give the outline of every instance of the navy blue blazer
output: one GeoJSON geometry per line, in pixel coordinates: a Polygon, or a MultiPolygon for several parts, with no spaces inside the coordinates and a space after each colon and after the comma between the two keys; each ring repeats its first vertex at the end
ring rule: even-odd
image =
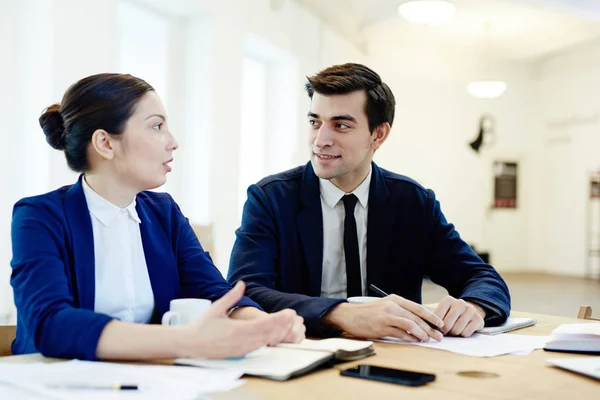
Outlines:
{"type": "MultiPolygon", "coordinates": [[[[12,247],[13,251],[11,283],[18,312],[16,338],[11,346],[13,354],[41,352],[44,356],[95,360],[97,343],[105,325],[112,320],[110,316],[94,312],[95,290],[95,263],[92,225],[80,178],[77,183],[43,195],[22,199],[14,207],[12,223],[12,247]]],[[[155,307],[150,323],[159,323],[162,316],[169,308],[169,301],[178,298],[206,298],[214,301],[230,290],[232,286],[225,280],[201,246],[188,221],[169,194],[149,192],[140,192],[136,198],[136,210],[141,221],[140,228],[145,257],[155,302],[155,307]]],[[[259,306],[248,298],[243,298],[237,306],[259,306]]]]}
{"type": "MultiPolygon", "coordinates": [[[[388,293],[394,293],[421,304],[422,279],[427,275],[434,282],[446,288],[453,297],[473,301],[488,311],[487,325],[502,324],[510,313],[510,296],[506,284],[492,266],[484,263],[460,237],[453,225],[447,222],[433,193],[409,178],[381,169],[373,163],[370,186],[367,229],[367,281],[388,293]]],[[[269,312],[291,307],[304,317],[308,335],[324,336],[336,333],[320,323],[320,318],[330,309],[344,300],[319,297],[321,290],[323,247],[323,225],[319,181],[309,161],[307,165],[268,177],[249,187],[241,224],[232,253],[228,278],[231,284],[241,279],[247,283],[246,294],[269,312]]]]}

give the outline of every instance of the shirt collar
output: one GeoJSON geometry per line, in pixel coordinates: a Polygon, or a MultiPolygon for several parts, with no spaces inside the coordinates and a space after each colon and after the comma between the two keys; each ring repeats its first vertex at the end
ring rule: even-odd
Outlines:
{"type": "Polygon", "coordinates": [[[87,183],[84,176],[82,179],[82,184],[83,190],[90,213],[96,217],[104,226],[108,226],[119,213],[122,210],[126,210],[130,218],[131,218],[138,223],[142,223],[136,211],[136,202],[135,197],[133,200],[127,207],[123,208],[118,207],[102,197],[91,188],[87,183]]]}
{"type": "MultiPolygon", "coordinates": [[[[328,206],[333,209],[346,193],[333,184],[331,181],[319,178],[320,188],[320,192],[323,199],[328,206]]],[[[355,195],[363,208],[366,208],[368,204],[369,191],[372,172],[372,168],[370,168],[368,174],[361,184],[353,191],[351,193],[355,195]]]]}

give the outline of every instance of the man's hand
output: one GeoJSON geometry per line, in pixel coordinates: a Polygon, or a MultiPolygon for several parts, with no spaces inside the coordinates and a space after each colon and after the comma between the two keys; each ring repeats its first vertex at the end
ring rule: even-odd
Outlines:
{"type": "Polygon", "coordinates": [[[426,324],[424,319],[441,328],[443,324],[443,320],[421,305],[396,295],[391,295],[379,300],[361,304],[355,304],[343,303],[336,306],[322,317],[322,322],[327,325],[343,331],[357,337],[370,339],[388,336],[411,342],[428,342],[430,338],[437,340],[442,340],[443,335],[426,324]]]}
{"type": "Polygon", "coordinates": [[[446,335],[469,337],[478,330],[484,327],[484,320],[486,313],[479,305],[465,301],[461,299],[456,299],[450,296],[446,296],[439,304],[435,312],[438,317],[443,319],[444,324],[441,331],[446,335]]]}

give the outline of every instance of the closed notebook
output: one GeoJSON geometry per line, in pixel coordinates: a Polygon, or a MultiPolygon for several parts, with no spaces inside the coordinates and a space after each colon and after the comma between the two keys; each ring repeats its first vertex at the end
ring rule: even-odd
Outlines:
{"type": "Polygon", "coordinates": [[[551,339],[544,348],[545,351],[563,352],[572,353],[585,354],[600,355],[600,323],[581,323],[577,324],[564,324],[555,329],[552,333],[551,339]]]}
{"type": "Polygon", "coordinates": [[[283,344],[273,347],[265,347],[252,352],[241,358],[223,359],[180,358],[175,360],[175,364],[212,368],[229,368],[243,371],[247,375],[282,381],[308,372],[331,360],[347,361],[360,359],[374,354],[373,342],[367,341],[361,341],[345,339],[333,338],[322,340],[314,340],[306,339],[298,344],[283,344]]]}
{"type": "Polygon", "coordinates": [[[536,324],[537,320],[533,318],[508,318],[504,324],[494,327],[486,327],[478,331],[479,334],[495,335],[504,333],[527,327],[531,326],[536,324]]]}

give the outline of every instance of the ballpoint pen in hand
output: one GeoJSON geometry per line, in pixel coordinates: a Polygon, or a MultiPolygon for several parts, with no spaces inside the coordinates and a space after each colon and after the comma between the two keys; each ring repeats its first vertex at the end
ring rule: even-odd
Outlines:
{"type": "MultiPolygon", "coordinates": [[[[388,295],[387,293],[380,289],[376,286],[370,283],[369,288],[369,289],[381,297],[387,297],[388,295]]],[[[437,326],[430,322],[426,320],[423,321],[428,324],[432,329],[437,330],[437,331],[442,333],[441,329],[437,326]]]]}

